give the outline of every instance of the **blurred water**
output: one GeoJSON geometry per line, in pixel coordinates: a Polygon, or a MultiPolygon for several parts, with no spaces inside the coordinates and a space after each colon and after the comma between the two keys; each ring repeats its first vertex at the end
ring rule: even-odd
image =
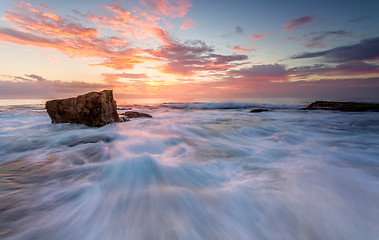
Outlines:
{"type": "Polygon", "coordinates": [[[379,113],[346,113],[319,111],[300,111],[301,105],[237,103],[196,103],[153,105],[133,105],[132,108],[153,114],[153,119],[133,119],[129,122],[108,125],[101,128],[91,128],[79,125],[65,124],[52,124],[42,105],[2,106],[0,113],[0,239],[208,239],[300,239],[347,239],[378,240],[379,234],[379,113]],[[275,110],[256,114],[249,114],[250,107],[268,107],[275,110]]]}

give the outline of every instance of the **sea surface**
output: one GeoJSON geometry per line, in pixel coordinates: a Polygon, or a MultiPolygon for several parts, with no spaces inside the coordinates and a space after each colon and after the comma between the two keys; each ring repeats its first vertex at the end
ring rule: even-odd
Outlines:
{"type": "Polygon", "coordinates": [[[150,113],[154,118],[133,119],[129,122],[111,124],[100,128],[94,128],[72,124],[51,124],[42,101],[0,101],[0,240],[43,240],[175,240],[223,240],[379,240],[379,112],[354,113],[299,110],[312,101],[301,99],[245,99],[238,102],[153,102],[128,104],[128,100],[119,101],[119,107],[150,113]],[[248,113],[252,108],[269,108],[270,112],[248,113]]]}

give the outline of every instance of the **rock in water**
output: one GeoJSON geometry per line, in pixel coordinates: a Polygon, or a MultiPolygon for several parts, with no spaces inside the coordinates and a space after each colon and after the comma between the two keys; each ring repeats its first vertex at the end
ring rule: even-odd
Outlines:
{"type": "Polygon", "coordinates": [[[304,110],[328,110],[341,111],[352,112],[373,111],[378,112],[379,110],[379,104],[377,103],[369,103],[349,102],[343,102],[323,101],[316,101],[307,106],[304,110]]]}
{"type": "Polygon", "coordinates": [[[110,123],[119,122],[120,120],[117,111],[117,106],[115,101],[113,98],[113,90],[105,90],[100,92],[91,92],[77,97],[58,100],[46,101],[46,107],[47,111],[53,123],[69,123],[84,124],[88,126],[100,127],[110,123]]]}
{"type": "Polygon", "coordinates": [[[125,115],[128,118],[136,118],[145,117],[152,118],[152,116],[150,114],[146,113],[139,112],[135,111],[128,111],[126,112],[121,114],[121,115],[125,115]]]}
{"type": "Polygon", "coordinates": [[[268,109],[263,109],[257,108],[259,109],[254,109],[249,112],[251,113],[257,113],[269,111],[268,109]]]}

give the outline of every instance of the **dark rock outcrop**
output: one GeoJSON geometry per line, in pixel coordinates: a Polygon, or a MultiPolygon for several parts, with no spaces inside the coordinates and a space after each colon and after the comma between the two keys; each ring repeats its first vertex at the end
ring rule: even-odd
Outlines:
{"type": "Polygon", "coordinates": [[[259,109],[254,109],[249,112],[252,113],[258,113],[262,112],[271,111],[267,109],[263,109],[257,108],[259,109]]]}
{"type": "Polygon", "coordinates": [[[312,103],[302,110],[328,110],[339,111],[352,112],[373,111],[378,112],[379,110],[379,104],[377,103],[369,103],[349,102],[343,102],[323,101],[317,101],[312,103]]]}
{"type": "Polygon", "coordinates": [[[47,101],[46,106],[47,111],[53,123],[69,123],[84,124],[88,126],[100,127],[110,123],[119,122],[120,120],[117,111],[117,106],[115,101],[113,98],[113,94],[112,90],[105,90],[100,92],[91,92],[77,97],[64,99],[47,101]]]}
{"type": "Polygon", "coordinates": [[[126,116],[128,118],[135,118],[146,117],[151,118],[153,117],[149,114],[135,111],[127,111],[127,112],[120,114],[126,116]]]}

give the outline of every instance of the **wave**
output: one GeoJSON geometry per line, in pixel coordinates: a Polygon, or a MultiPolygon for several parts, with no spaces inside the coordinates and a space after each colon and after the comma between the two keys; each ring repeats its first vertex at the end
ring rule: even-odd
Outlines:
{"type": "Polygon", "coordinates": [[[233,102],[192,102],[190,103],[165,103],[161,104],[162,107],[166,107],[174,109],[183,109],[206,110],[229,109],[238,109],[257,108],[280,109],[298,109],[302,106],[293,105],[289,105],[259,104],[255,103],[233,102]]]}

